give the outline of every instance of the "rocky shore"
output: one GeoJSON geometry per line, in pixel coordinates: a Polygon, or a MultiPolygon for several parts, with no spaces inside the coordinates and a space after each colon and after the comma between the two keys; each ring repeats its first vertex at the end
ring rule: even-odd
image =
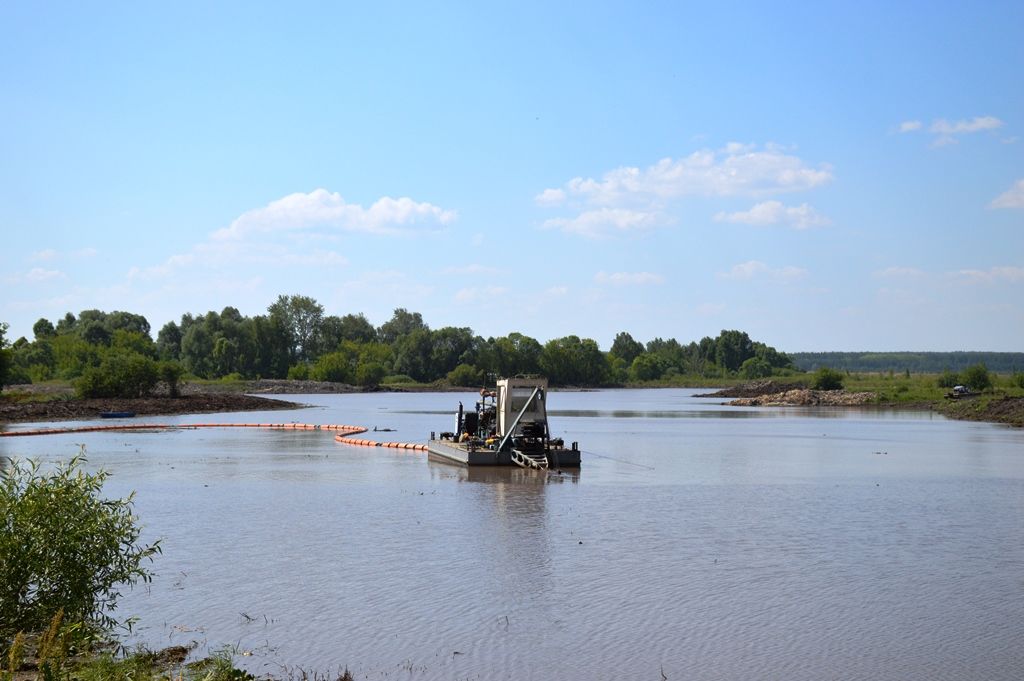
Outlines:
{"type": "Polygon", "coordinates": [[[780,383],[769,379],[735,386],[711,393],[702,394],[697,397],[714,398],[735,398],[726,403],[731,406],[859,406],[878,403],[877,394],[872,392],[850,392],[843,390],[814,390],[801,383],[780,383]]]}

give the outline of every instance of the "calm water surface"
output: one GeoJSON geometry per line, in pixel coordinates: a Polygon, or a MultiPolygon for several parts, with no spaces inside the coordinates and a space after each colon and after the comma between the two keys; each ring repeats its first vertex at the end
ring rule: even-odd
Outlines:
{"type": "MultiPolygon", "coordinates": [[[[928,413],[722,407],[683,390],[553,393],[550,398],[552,431],[586,450],[579,473],[468,470],[427,462],[422,454],[341,446],[328,433],[216,430],[54,436],[0,441],[0,455],[66,458],[85,442],[92,466],[111,470],[110,494],[137,490],[137,507],[149,538],[164,538],[151,588],[138,588],[123,600],[123,612],[140,616],[140,639],[153,647],[197,641],[208,648],[232,645],[253,672],[279,672],[282,666],[330,671],[347,665],[357,678],[468,679],[735,679],[1022,679],[1024,671],[1024,430],[952,421],[928,413]]],[[[162,422],[255,421],[359,424],[396,429],[380,439],[423,442],[430,430],[451,430],[458,399],[471,406],[475,396],[455,394],[310,395],[293,398],[317,406],[303,411],[149,419],[162,422]]]]}

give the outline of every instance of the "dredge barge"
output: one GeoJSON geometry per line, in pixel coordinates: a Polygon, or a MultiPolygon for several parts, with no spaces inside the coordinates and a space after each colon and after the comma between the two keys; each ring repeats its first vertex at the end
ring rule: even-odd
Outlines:
{"type": "Polygon", "coordinates": [[[561,438],[551,438],[548,427],[546,406],[547,378],[517,377],[498,380],[495,390],[481,390],[481,397],[472,411],[465,410],[460,401],[455,430],[451,432],[441,432],[436,438],[433,432],[427,447],[429,459],[467,466],[516,466],[535,469],[576,468],[580,467],[580,453],[577,442],[567,447],[561,438]]]}

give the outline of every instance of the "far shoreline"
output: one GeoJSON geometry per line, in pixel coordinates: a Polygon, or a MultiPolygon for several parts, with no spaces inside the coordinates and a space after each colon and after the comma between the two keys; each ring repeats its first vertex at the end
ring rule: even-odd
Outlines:
{"type": "MultiPolygon", "coordinates": [[[[475,392],[475,388],[440,384],[405,384],[362,387],[336,383],[279,379],[231,382],[201,381],[183,383],[180,396],[156,395],[138,398],[77,398],[68,384],[35,384],[8,386],[0,396],[0,425],[31,422],[39,423],[98,419],[102,412],[130,412],[138,416],[161,416],[237,412],[298,410],[312,406],[271,396],[296,396],[318,394],[344,394],[426,392],[475,392]]],[[[976,395],[969,399],[911,402],[903,402],[880,399],[873,393],[845,391],[813,391],[791,383],[776,383],[770,380],[741,383],[698,396],[711,399],[728,398],[720,404],[732,406],[772,406],[776,407],[825,406],[879,410],[928,410],[956,420],[967,420],[1024,428],[1024,398],[993,394],[976,395]]],[[[715,390],[708,386],[627,385],[602,388],[560,387],[553,391],[570,392],[610,389],[622,390],[671,388],[705,390],[715,390]]]]}

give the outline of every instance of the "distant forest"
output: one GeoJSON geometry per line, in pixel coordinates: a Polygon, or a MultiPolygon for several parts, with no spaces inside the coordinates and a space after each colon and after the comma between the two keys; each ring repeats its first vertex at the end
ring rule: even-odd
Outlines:
{"type": "Polygon", "coordinates": [[[55,320],[39,319],[33,327],[34,339],[3,340],[6,324],[0,323],[0,385],[71,379],[83,394],[145,393],[161,380],[171,385],[184,375],[203,379],[238,378],[278,378],[309,379],[369,386],[409,382],[429,383],[439,381],[462,386],[480,386],[499,376],[535,373],[546,375],[554,386],[608,386],[657,381],[677,382],[679,376],[760,378],[795,371],[791,357],[739,330],[724,330],[716,337],[685,343],[659,337],[642,343],[623,330],[605,352],[595,340],[572,335],[542,342],[518,332],[486,339],[467,327],[430,328],[419,313],[400,308],[378,328],[362,314],[328,315],[314,298],[298,295],[281,296],[261,315],[246,317],[233,307],[201,314],[184,314],[179,321],[166,323],[153,338],[148,320],[142,315],[121,311],[87,310],[55,320]]]}
{"type": "Polygon", "coordinates": [[[883,372],[940,373],[946,371],[960,372],[979,363],[984,364],[987,369],[999,373],[1011,373],[1024,371],[1024,352],[982,352],[964,351],[960,352],[807,352],[787,353],[797,368],[803,371],[814,371],[821,367],[829,367],[839,370],[855,372],[883,372]]]}

